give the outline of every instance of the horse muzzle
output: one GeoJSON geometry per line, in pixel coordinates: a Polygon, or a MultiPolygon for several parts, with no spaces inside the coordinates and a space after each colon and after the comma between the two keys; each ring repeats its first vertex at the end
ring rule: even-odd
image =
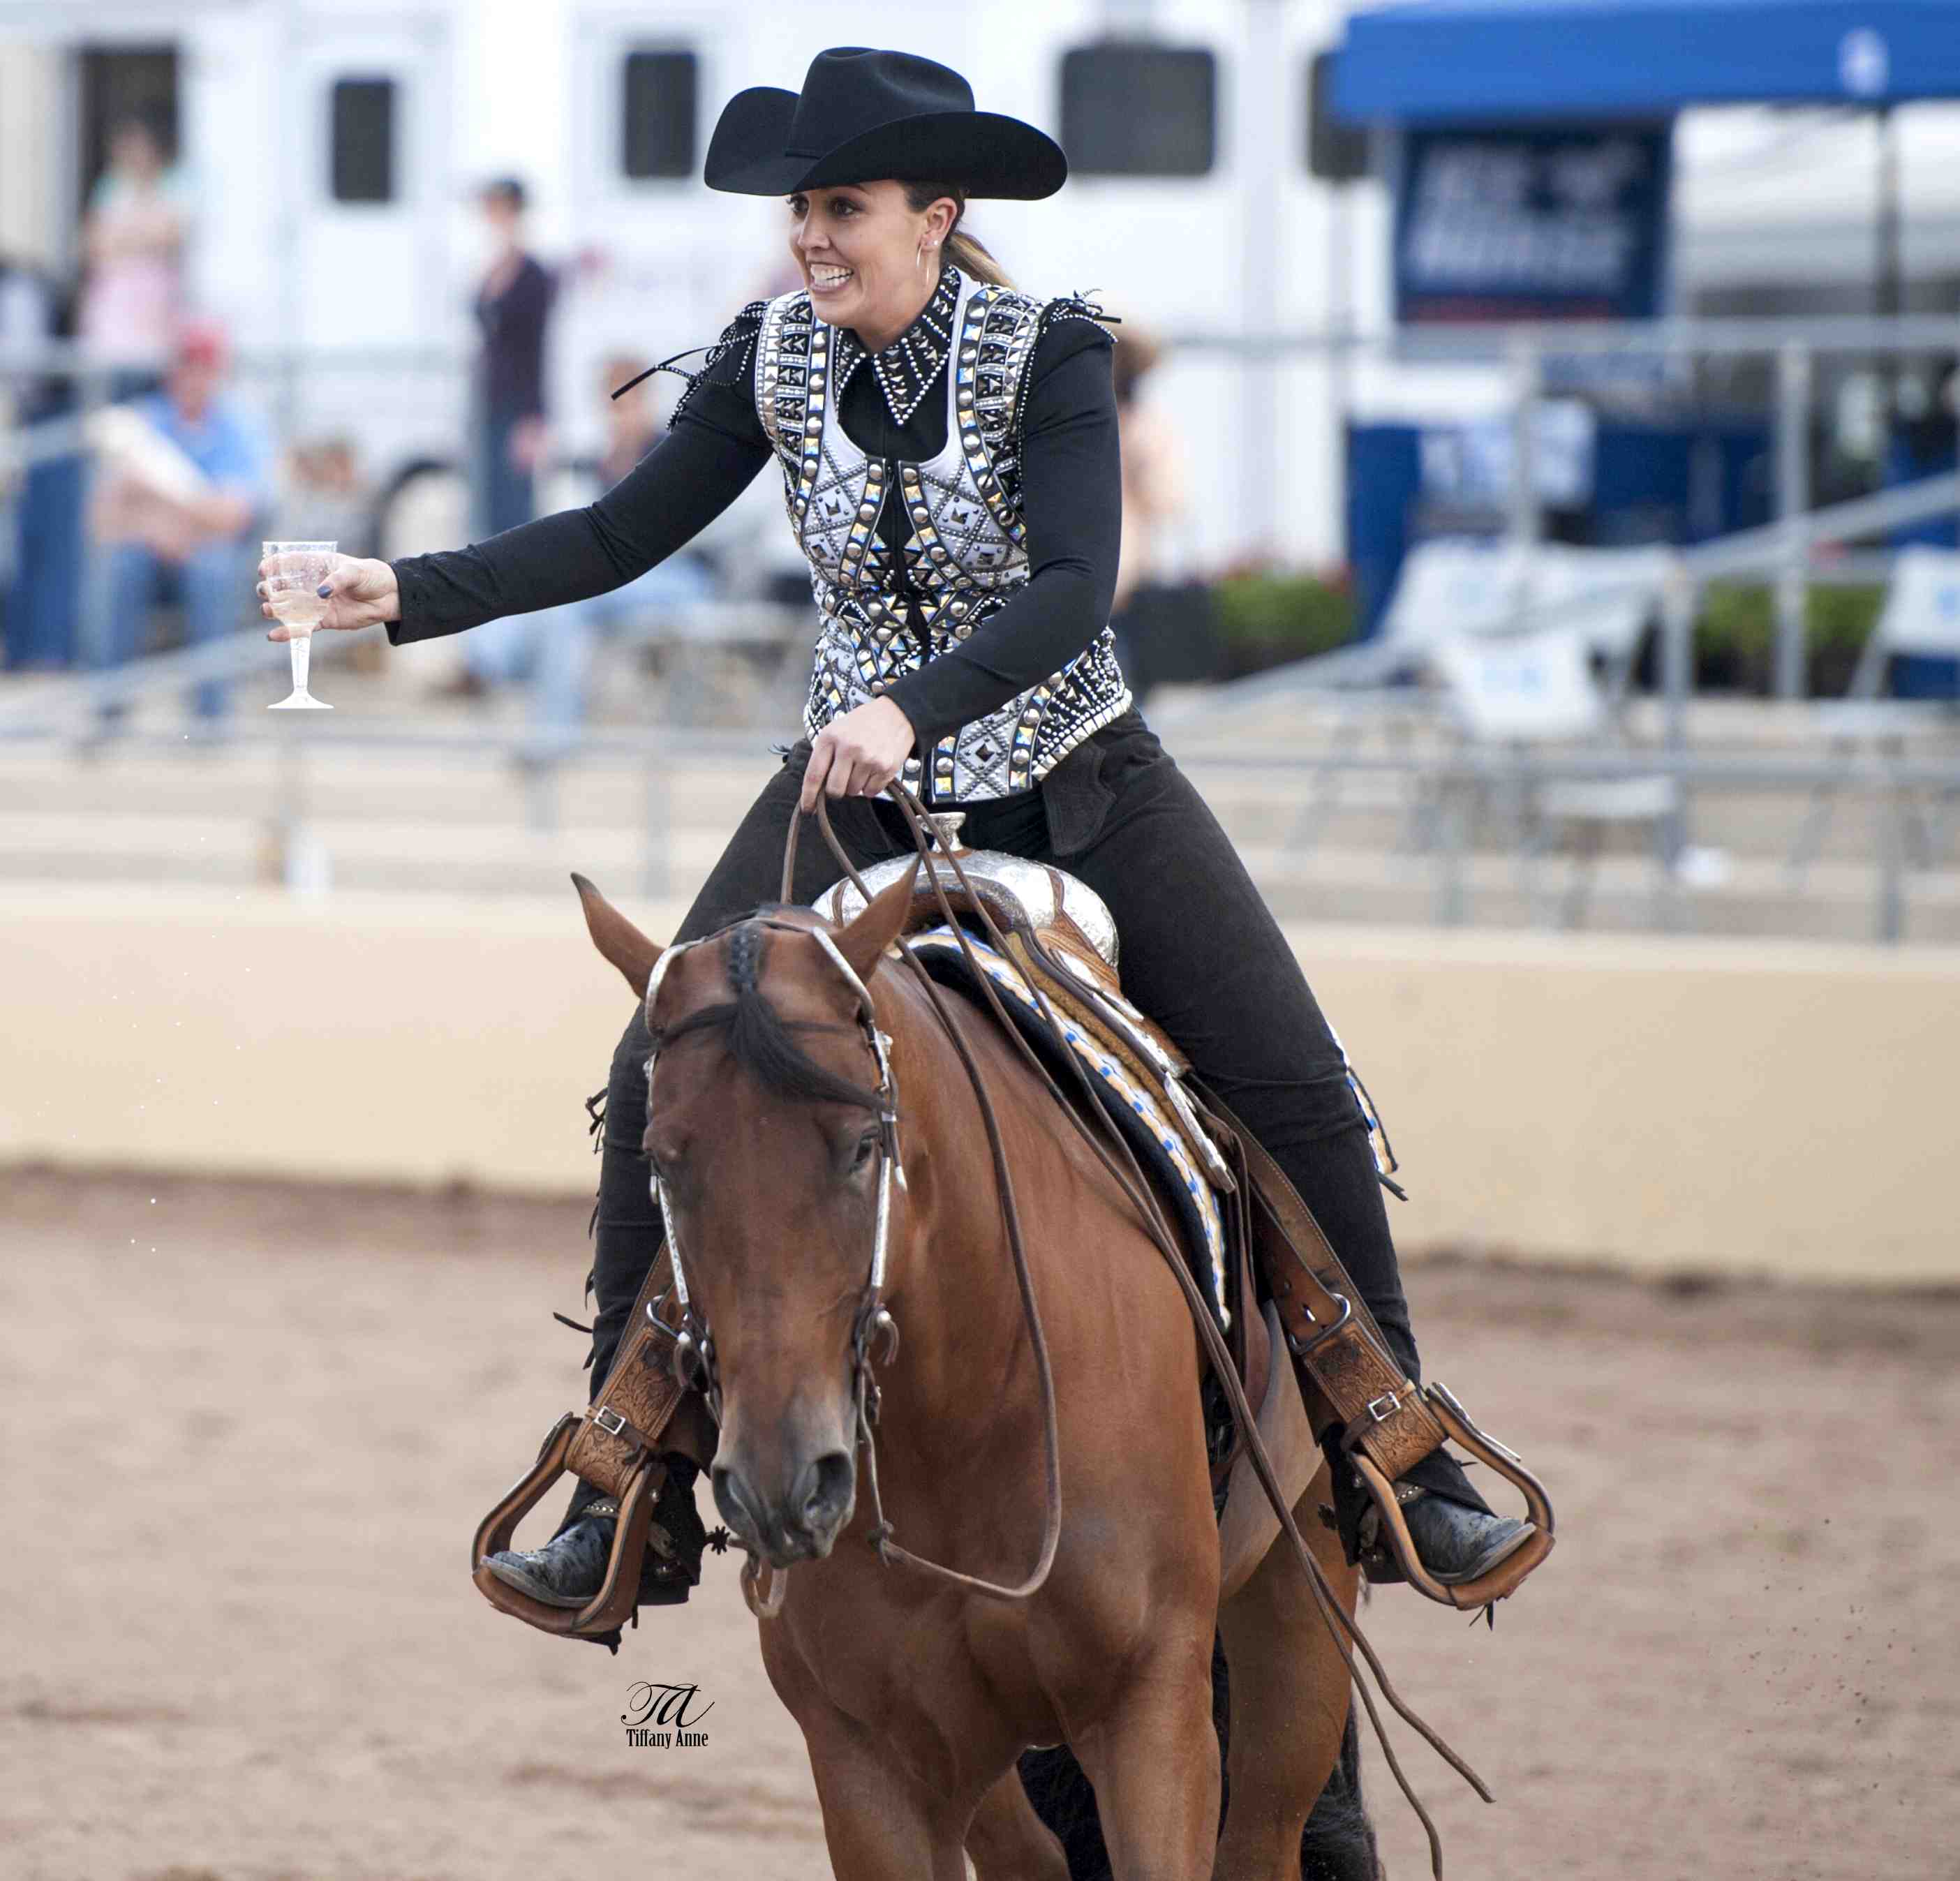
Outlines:
{"type": "Polygon", "coordinates": [[[832,1450],[801,1466],[787,1491],[773,1494],[761,1487],[758,1473],[740,1460],[716,1462],[711,1473],[717,1508],[739,1544],[775,1568],[785,1568],[799,1561],[826,1558],[854,1508],[855,1475],[853,1458],[848,1450],[832,1450]]]}

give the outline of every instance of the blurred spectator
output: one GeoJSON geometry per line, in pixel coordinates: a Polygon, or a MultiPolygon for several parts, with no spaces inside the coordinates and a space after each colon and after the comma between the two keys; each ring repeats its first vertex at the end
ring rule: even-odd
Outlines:
{"type": "MultiPolygon", "coordinates": [[[[377,492],[367,484],[354,443],[345,435],[331,434],[294,444],[285,453],[272,522],[265,530],[266,536],[291,540],[335,540],[342,553],[364,557],[380,552],[377,492]]],[[[357,636],[347,650],[346,664],[352,672],[377,676],[387,670],[387,643],[377,637],[357,636]]],[[[460,521],[448,538],[455,540],[463,532],[460,521]]]]}
{"type": "MultiPolygon", "coordinates": [[[[546,336],[555,292],[554,278],[523,247],[523,218],[527,196],[522,181],[511,177],[488,184],[479,199],[495,252],[473,303],[483,339],[473,389],[472,458],[473,536],[496,534],[530,520],[536,514],[536,478],[549,447],[544,399],[546,336]]],[[[521,659],[529,632],[517,617],[505,616],[481,625],[466,638],[460,673],[445,690],[450,695],[479,697],[521,659]]]]}
{"type": "MultiPolygon", "coordinates": [[[[215,326],[186,326],[177,342],[165,388],[112,414],[124,423],[103,432],[93,526],[110,555],[109,619],[103,623],[103,666],[122,665],[143,651],[150,609],[160,601],[181,604],[187,645],[218,638],[252,615],[259,528],[271,506],[267,459],[260,442],[221,390],[228,361],[224,338],[215,326]]],[[[199,683],[192,705],[208,730],[215,732],[227,708],[227,684],[215,679],[199,683]]],[[[121,717],[122,707],[105,704],[101,713],[107,727],[121,717]]]]}
{"type": "Polygon", "coordinates": [[[1166,536],[1185,511],[1180,441],[1168,419],[1138,398],[1143,383],[1162,358],[1160,345],[1145,333],[1127,330],[1114,351],[1112,366],[1119,424],[1122,487],[1122,542],[1111,622],[1125,674],[1139,704],[1160,680],[1208,674],[1208,631],[1201,590],[1165,585],[1161,576],[1166,536]]]}
{"type": "Polygon", "coordinates": [[[79,321],[79,337],[97,356],[121,368],[111,393],[119,399],[155,387],[154,361],[166,354],[180,314],[182,253],[189,224],[190,192],[180,170],[169,165],[161,134],[148,119],[133,114],[119,121],[111,133],[109,164],[91,193],[82,232],[85,270],[79,321]]]}
{"type": "MultiPolygon", "coordinates": [[[[63,670],[73,662],[82,565],[83,457],[78,448],[58,454],[39,454],[18,470],[18,482],[0,490],[0,593],[8,670],[63,670]]],[[[28,352],[60,336],[73,307],[38,269],[0,256],[0,351],[28,352]]],[[[60,419],[74,404],[69,382],[52,375],[0,381],[0,428],[5,425],[7,407],[30,447],[44,435],[33,429],[60,419]]]]}
{"type": "MultiPolygon", "coordinates": [[[[576,746],[587,713],[590,676],[596,645],[660,609],[678,607],[711,598],[716,585],[712,571],[698,555],[684,549],[620,588],[560,608],[507,617],[474,629],[467,638],[481,640],[488,627],[509,629],[493,643],[494,656],[472,667],[473,689],[482,691],[498,683],[530,680],[530,733],[520,752],[520,762],[549,763],[576,746]]],[[[622,355],[605,361],[594,390],[602,404],[604,426],[599,455],[567,465],[565,485],[557,493],[567,504],[590,501],[625,476],[661,435],[652,394],[653,380],[645,379],[615,400],[611,391],[645,373],[648,361],[622,355]]]]}
{"type": "Polygon", "coordinates": [[[1123,504],[1122,540],[1113,607],[1119,613],[1137,587],[1153,578],[1160,563],[1163,533],[1182,514],[1185,499],[1176,433],[1160,413],[1140,403],[1138,395],[1144,380],[1161,358],[1160,345],[1147,334],[1128,333],[1114,351],[1112,368],[1120,428],[1123,504]]]}
{"type": "Polygon", "coordinates": [[[483,533],[497,533],[532,519],[535,513],[534,477],[549,449],[544,393],[546,334],[555,294],[554,278],[523,246],[526,188],[517,179],[504,179],[487,186],[480,201],[495,243],[495,256],[477,292],[473,309],[483,336],[475,390],[477,421],[476,495],[483,533]]]}
{"type": "Polygon", "coordinates": [[[344,435],[332,435],[294,444],[287,454],[273,524],[268,528],[268,536],[292,540],[336,540],[342,553],[364,557],[373,552],[373,494],[365,485],[352,441],[344,435]]]}

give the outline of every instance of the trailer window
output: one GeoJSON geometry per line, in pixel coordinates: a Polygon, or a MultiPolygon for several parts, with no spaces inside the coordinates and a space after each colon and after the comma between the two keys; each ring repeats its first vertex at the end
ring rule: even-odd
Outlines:
{"type": "Polygon", "coordinates": [[[622,165],[625,176],[633,180],[692,177],[694,172],[696,130],[697,59],[692,52],[641,50],[628,53],[623,65],[622,165]]]}
{"type": "Polygon", "coordinates": [[[1216,61],[1208,49],[1104,42],[1071,49],[1064,55],[1061,73],[1061,141],[1074,173],[1126,177],[1194,177],[1209,173],[1216,158],[1216,61]]]}
{"type": "Polygon", "coordinates": [[[342,203],[385,204],[396,200],[394,152],[396,83],[391,79],[344,78],[335,81],[332,92],[330,169],[332,199],[342,203]]]}
{"type": "Polygon", "coordinates": [[[1309,173],[1322,180],[1344,183],[1365,178],[1370,173],[1369,139],[1365,128],[1341,119],[1333,108],[1332,88],[1335,53],[1330,50],[1314,54],[1308,65],[1307,165],[1309,173]]]}

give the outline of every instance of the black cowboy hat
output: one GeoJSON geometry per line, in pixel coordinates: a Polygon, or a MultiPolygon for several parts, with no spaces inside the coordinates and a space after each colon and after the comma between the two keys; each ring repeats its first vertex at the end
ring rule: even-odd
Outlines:
{"type": "Polygon", "coordinates": [[[1013,117],[975,110],[971,87],[957,72],[934,62],[900,52],[841,46],[822,52],[811,62],[800,94],[765,86],[743,90],[724,107],[711,137],[703,170],[707,186],[728,193],[768,196],[880,178],[918,178],[958,184],[974,196],[1035,200],[1055,193],[1067,177],[1067,161],[1058,145],[1036,128],[1013,117]]]}

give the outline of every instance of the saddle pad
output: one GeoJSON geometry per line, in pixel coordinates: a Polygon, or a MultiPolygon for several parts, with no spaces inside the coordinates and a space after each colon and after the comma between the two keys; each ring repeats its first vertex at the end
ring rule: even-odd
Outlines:
{"type": "MultiPolygon", "coordinates": [[[[1220,1204],[1199,1156],[1157,1096],[1134,1075],[1119,1056],[1060,1008],[1055,1008],[1060,1035],[1052,1027],[1026,979],[1015,964],[978,939],[969,935],[966,944],[1029,1041],[1046,1058],[1064,1090],[1076,1087],[1059,1055],[1072,1052],[1090,1072],[1091,1085],[1146,1163],[1158,1173],[1176,1201],[1189,1247],[1196,1250],[1204,1288],[1221,1330],[1230,1329],[1230,1314],[1225,1300],[1227,1252],[1220,1204]]],[[[943,925],[911,935],[907,942],[934,979],[979,998],[959,937],[943,925]]]]}

